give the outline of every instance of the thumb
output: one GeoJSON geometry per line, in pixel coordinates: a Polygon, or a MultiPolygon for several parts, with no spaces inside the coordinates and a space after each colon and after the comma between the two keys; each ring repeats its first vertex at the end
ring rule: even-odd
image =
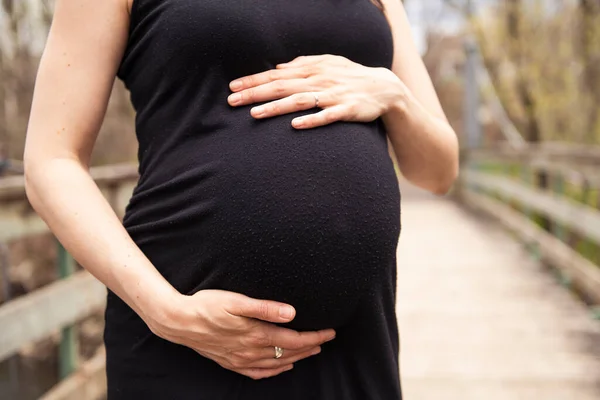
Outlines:
{"type": "Polygon", "coordinates": [[[230,307],[227,307],[227,311],[234,315],[257,319],[269,322],[278,323],[283,323],[291,321],[295,316],[295,309],[290,305],[274,301],[255,299],[245,296],[240,296],[239,300],[235,301],[230,307]]]}

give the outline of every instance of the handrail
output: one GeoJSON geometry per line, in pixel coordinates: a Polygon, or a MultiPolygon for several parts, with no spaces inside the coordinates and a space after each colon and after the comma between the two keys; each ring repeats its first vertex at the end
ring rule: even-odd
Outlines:
{"type": "Polygon", "coordinates": [[[487,149],[467,149],[462,156],[463,161],[458,188],[458,196],[463,202],[492,216],[512,230],[526,242],[535,244],[542,258],[559,270],[576,291],[595,306],[600,306],[600,266],[585,258],[574,246],[581,238],[600,247],[600,210],[571,198],[575,193],[587,202],[592,189],[600,190],[600,147],[577,145],[566,145],[562,143],[541,143],[534,145],[530,144],[518,150],[502,144],[487,149]],[[565,192],[567,181],[570,185],[570,192],[565,192]],[[536,218],[540,226],[531,219],[536,218]],[[512,176],[516,170],[518,177],[512,176]]]}
{"type": "MultiPolygon", "coordinates": [[[[105,166],[92,167],[89,172],[92,178],[99,186],[106,185],[114,185],[137,179],[138,175],[137,165],[128,163],[105,166]]],[[[26,200],[25,183],[23,175],[15,175],[17,176],[0,177],[0,202],[16,200],[26,200]]]]}
{"type": "Polygon", "coordinates": [[[39,400],[79,400],[84,399],[89,400],[102,399],[106,398],[106,392],[105,353],[105,348],[102,346],[90,360],[85,363],[73,374],[56,385],[49,391],[42,396],[39,400]]]}
{"type": "Polygon", "coordinates": [[[104,286],[87,272],[82,271],[68,278],[56,281],[35,291],[4,304],[0,308],[0,361],[14,354],[22,347],[27,344],[44,338],[64,327],[74,323],[102,307],[106,296],[106,290],[104,286]]]}
{"type": "Polygon", "coordinates": [[[592,304],[600,304],[600,269],[595,265],[575,252],[566,244],[549,233],[540,228],[522,215],[501,202],[484,195],[467,190],[463,195],[463,199],[472,207],[481,210],[494,217],[524,240],[538,246],[543,260],[557,267],[568,280],[572,282],[573,286],[587,298],[592,304]]]}
{"type": "Polygon", "coordinates": [[[9,159],[0,159],[0,176],[1,176],[7,172],[14,174],[23,174],[24,170],[23,162],[15,160],[9,159]]]}
{"type": "Polygon", "coordinates": [[[472,171],[465,171],[463,175],[467,185],[499,193],[504,198],[509,198],[517,201],[529,209],[536,211],[561,224],[569,227],[574,231],[600,244],[600,212],[592,208],[540,190],[529,188],[517,182],[505,177],[495,176],[491,174],[472,171]]]}
{"type": "MultiPolygon", "coordinates": [[[[86,271],[82,271],[63,279],[52,283],[0,306],[0,361],[15,353],[24,345],[44,338],[62,329],[61,350],[63,344],[69,345],[64,348],[70,352],[76,351],[76,347],[69,339],[75,335],[71,326],[102,307],[106,298],[106,288],[86,271]]],[[[0,177],[0,243],[5,242],[40,233],[48,232],[48,228],[33,210],[26,196],[24,175],[0,177]]],[[[90,168],[90,174],[117,214],[122,216],[138,177],[137,164],[120,164],[103,167],[90,168]]],[[[106,390],[102,383],[104,358],[100,351],[94,358],[77,369],[46,394],[48,399],[79,399],[85,392],[92,398],[98,398],[106,390]]],[[[60,366],[67,366],[63,372],[70,373],[73,365],[62,361],[60,366]]]]}
{"type": "Polygon", "coordinates": [[[483,149],[468,149],[468,158],[473,160],[482,159],[484,160],[490,157],[502,159],[508,161],[523,162],[527,162],[531,160],[559,160],[570,163],[574,165],[600,165],[600,147],[554,142],[529,143],[521,148],[517,149],[513,148],[505,142],[500,142],[483,149]]]}
{"type": "MultiPolygon", "coordinates": [[[[15,240],[22,237],[48,232],[48,228],[44,221],[37,215],[31,207],[26,197],[24,176],[12,176],[0,178],[0,202],[2,206],[0,210],[0,242],[15,240]]],[[[135,182],[138,177],[137,166],[133,164],[120,164],[109,166],[92,168],[89,173],[118,213],[122,213],[128,201],[135,182]]]]}

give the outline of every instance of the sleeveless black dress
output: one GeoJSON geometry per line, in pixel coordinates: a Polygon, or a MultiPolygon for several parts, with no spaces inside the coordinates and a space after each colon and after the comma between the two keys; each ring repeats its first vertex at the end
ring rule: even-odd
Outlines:
{"type": "Polygon", "coordinates": [[[293,370],[271,378],[256,381],[224,369],[190,349],[158,338],[126,304],[109,291],[106,312],[105,340],[107,352],[108,399],[243,400],[397,400],[401,398],[398,365],[399,346],[395,308],[396,274],[396,250],[400,229],[400,198],[397,178],[388,152],[385,127],[380,119],[370,123],[337,122],[321,128],[299,131],[290,126],[294,116],[319,111],[315,109],[262,120],[252,119],[249,106],[234,108],[227,104],[230,80],[270,69],[299,55],[338,54],[367,66],[391,68],[393,50],[391,31],[383,13],[368,0],[134,0],[128,44],[118,74],[130,91],[136,115],[140,180],[127,207],[124,224],[130,235],[164,277],[181,293],[190,294],[203,289],[222,289],[295,305],[298,317],[288,325],[296,330],[337,329],[337,338],[323,346],[322,353],[296,363],[293,370]]]}

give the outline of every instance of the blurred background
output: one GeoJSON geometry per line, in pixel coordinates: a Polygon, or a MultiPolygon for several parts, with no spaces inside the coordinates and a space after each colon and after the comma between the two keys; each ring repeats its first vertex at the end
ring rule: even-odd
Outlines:
{"type": "MultiPolygon", "coordinates": [[[[403,337],[403,373],[408,399],[600,399],[600,105],[600,0],[404,0],[415,38],[446,112],[461,141],[461,176],[448,198],[433,198],[404,183],[403,210],[409,230],[399,248],[399,315],[403,337]]],[[[0,0],[0,399],[94,399],[103,397],[102,308],[105,291],[75,264],[32,211],[24,196],[21,161],[36,71],[52,17],[53,0],[0,0]]],[[[125,88],[116,80],[102,131],[94,151],[92,175],[120,214],[135,183],[136,140],[134,133],[134,114],[125,88]]]]}

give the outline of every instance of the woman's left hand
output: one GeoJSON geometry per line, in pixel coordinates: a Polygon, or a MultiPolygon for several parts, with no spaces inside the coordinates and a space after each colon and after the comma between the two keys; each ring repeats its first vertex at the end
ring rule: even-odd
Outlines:
{"type": "Polygon", "coordinates": [[[229,104],[233,106],[247,105],[259,102],[268,102],[251,109],[251,115],[255,118],[260,119],[320,107],[322,111],[292,119],[292,126],[299,129],[313,128],[337,121],[368,122],[373,121],[388,111],[391,106],[401,100],[407,89],[402,82],[391,70],[381,67],[367,67],[349,60],[343,56],[328,55],[301,56],[288,63],[277,65],[275,69],[237,79],[230,83],[230,88],[234,93],[228,97],[229,104]]]}

